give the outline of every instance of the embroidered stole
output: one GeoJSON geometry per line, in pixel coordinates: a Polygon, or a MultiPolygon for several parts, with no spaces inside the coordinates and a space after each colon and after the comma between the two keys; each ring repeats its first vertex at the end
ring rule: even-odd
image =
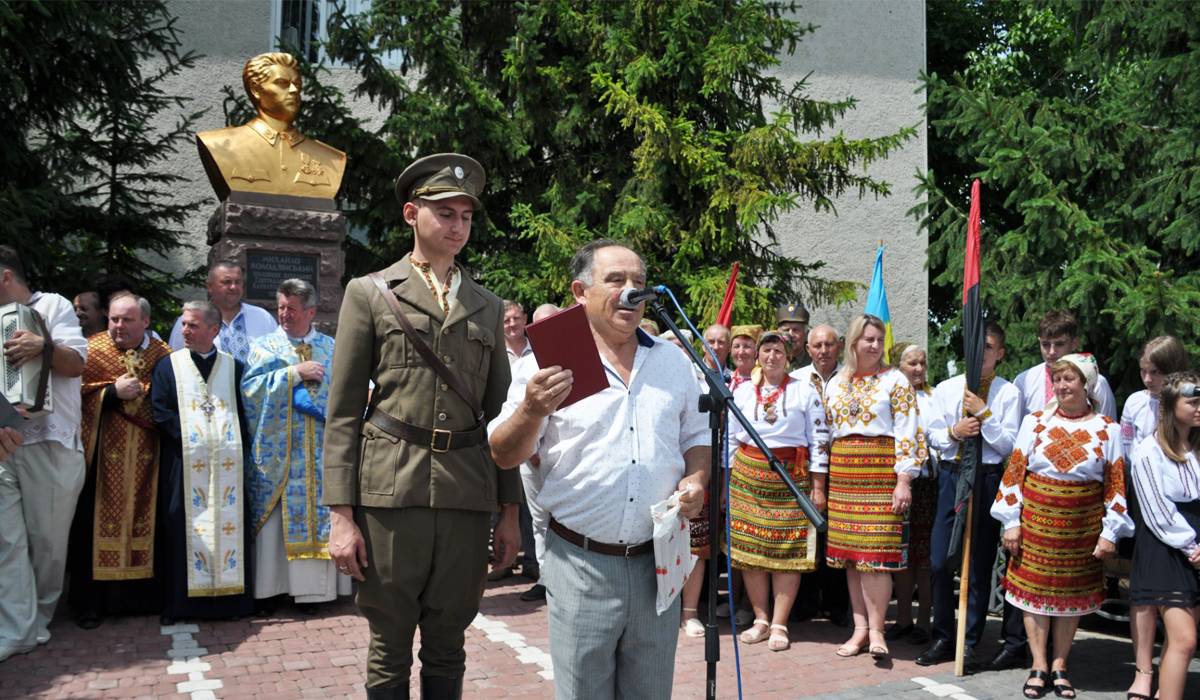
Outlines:
{"type": "Polygon", "coordinates": [[[211,597],[238,594],[245,592],[245,564],[243,510],[243,465],[242,438],[237,412],[235,362],[231,356],[219,351],[207,382],[202,377],[186,348],[171,355],[178,397],[182,442],[184,501],[188,531],[186,541],[188,549],[188,597],[211,597]]]}

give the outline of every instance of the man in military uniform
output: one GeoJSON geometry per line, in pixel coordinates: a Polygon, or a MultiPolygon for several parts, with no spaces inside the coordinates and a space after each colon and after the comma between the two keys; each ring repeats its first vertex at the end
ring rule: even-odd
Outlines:
{"type": "Polygon", "coordinates": [[[789,337],[789,373],[809,364],[810,360],[805,349],[806,345],[809,321],[809,313],[803,305],[796,303],[788,303],[777,306],[777,319],[776,328],[789,337]]]}
{"type": "Polygon", "coordinates": [[[510,382],[501,300],[466,276],[454,261],[469,239],[473,212],[481,208],[478,196],[484,186],[484,169],[469,156],[442,153],[417,160],[400,175],[395,186],[405,221],[415,233],[412,253],[381,272],[349,282],[342,305],[333,360],[324,447],[326,470],[322,503],[331,507],[330,555],[340,569],[360,581],[356,602],[371,626],[366,686],[369,698],[408,698],[414,629],[419,625],[422,698],[460,698],[465,667],[464,631],[476,615],[485,580],[491,513],[501,508],[495,531],[495,567],[510,567],[519,548],[517,514],[522,488],[517,469],[501,471],[488,455],[485,423],[499,413],[510,382]],[[376,384],[368,407],[369,380],[376,384]]]}
{"type": "Polygon", "coordinates": [[[337,194],[345,168],[346,154],[318,141],[307,138],[292,126],[301,106],[301,79],[296,58],[288,53],[266,53],[251,58],[243,68],[243,87],[258,113],[256,117],[244,125],[197,133],[197,145],[205,170],[220,200],[225,201],[232,191],[266,195],[285,195],[330,200],[337,194]]]}

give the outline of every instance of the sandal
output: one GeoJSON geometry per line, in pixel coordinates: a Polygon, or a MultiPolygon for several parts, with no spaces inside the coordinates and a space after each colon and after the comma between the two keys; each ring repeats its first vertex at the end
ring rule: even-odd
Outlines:
{"type": "MultiPolygon", "coordinates": [[[[876,644],[872,643],[869,647],[869,654],[876,660],[886,660],[890,654],[889,648],[884,644],[876,644]]],[[[873,629],[868,631],[878,633],[881,637],[885,636],[883,630],[877,630],[873,629]]]]}
{"type": "Polygon", "coordinates": [[[760,619],[755,619],[751,628],[746,630],[739,635],[739,639],[743,644],[751,645],[763,642],[767,640],[769,636],[769,628],[770,624],[768,620],[760,619]]]}
{"type": "MultiPolygon", "coordinates": [[[[1126,692],[1126,700],[1153,700],[1151,696],[1139,693],[1131,692],[1126,692]]],[[[1153,676],[1153,670],[1145,671],[1135,666],[1135,673],[1138,675],[1153,676]]]]}
{"type": "Polygon", "coordinates": [[[787,626],[782,624],[770,624],[771,631],[768,642],[768,649],[775,652],[787,650],[790,646],[790,641],[787,626]]]}
{"type": "Polygon", "coordinates": [[[697,609],[693,608],[683,608],[683,613],[692,613],[692,616],[686,619],[683,624],[685,636],[692,637],[702,637],[706,634],[704,624],[696,617],[697,609]]]}
{"type": "MultiPolygon", "coordinates": [[[[856,656],[865,651],[868,645],[866,644],[852,645],[849,641],[836,649],[835,654],[840,657],[847,658],[856,656]]],[[[855,627],[855,632],[866,629],[866,627],[855,627]]]]}
{"type": "Polygon", "coordinates": [[[1044,697],[1049,688],[1048,687],[1049,674],[1045,671],[1034,669],[1029,672],[1028,680],[1022,687],[1022,693],[1024,697],[1032,700],[1036,700],[1044,697]],[[1029,682],[1036,679],[1042,681],[1042,685],[1035,685],[1029,682]]]}
{"type": "Polygon", "coordinates": [[[1054,682],[1053,689],[1056,696],[1062,698],[1069,700],[1073,700],[1076,696],[1076,691],[1068,678],[1065,670],[1055,670],[1050,674],[1054,682]],[[1066,683],[1057,683],[1061,680],[1066,683]]]}

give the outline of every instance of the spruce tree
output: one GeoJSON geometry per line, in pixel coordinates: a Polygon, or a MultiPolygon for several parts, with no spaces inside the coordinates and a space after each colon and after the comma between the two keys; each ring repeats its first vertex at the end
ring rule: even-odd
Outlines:
{"type": "Polygon", "coordinates": [[[389,263],[410,246],[391,182],[415,155],[453,150],[471,154],[488,167],[487,216],[478,218],[468,251],[471,268],[496,292],[529,303],[566,300],[568,259],[579,243],[602,235],[628,240],[647,257],[650,280],[670,280],[700,319],[710,318],[719,305],[732,261],[741,260],[743,273],[736,319],[768,319],[773,303],[789,298],[817,304],[852,300],[856,285],[822,278],[820,260],[795,260],[777,253],[775,223],[782,213],[805,206],[832,213],[839,195],[886,196],[892,187],[865,170],[913,136],[912,128],[871,139],[849,139],[836,130],[838,120],[856,104],[852,98],[831,102],[812,98],[804,81],[788,84],[769,74],[815,28],[793,20],[794,4],[695,0],[570,3],[547,0],[398,0],[374,5],[368,14],[335,13],[329,24],[328,55],[360,73],[356,96],[368,99],[385,114],[380,127],[366,131],[308,122],[307,131],[348,151],[351,163],[340,196],[356,227],[366,233],[372,257],[359,257],[357,273],[389,263]],[[403,67],[395,72],[380,57],[393,49],[403,53],[403,67]]]}
{"type": "Polygon", "coordinates": [[[7,97],[0,106],[0,238],[19,247],[35,287],[69,295],[91,287],[99,275],[122,275],[155,305],[157,321],[165,321],[177,303],[171,293],[182,283],[182,275],[169,269],[168,257],[186,243],[180,226],[188,212],[199,203],[178,201],[174,186],[187,179],[162,167],[163,160],[189,141],[199,113],[187,111],[186,99],[165,93],[163,81],[193,66],[197,56],[182,52],[179,33],[165,3],[157,0],[115,3],[69,2],[6,3],[0,7],[0,86],[7,97]]]}

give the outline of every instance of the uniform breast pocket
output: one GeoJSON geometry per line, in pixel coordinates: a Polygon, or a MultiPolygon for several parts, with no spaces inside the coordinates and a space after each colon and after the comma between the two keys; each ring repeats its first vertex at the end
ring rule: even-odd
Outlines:
{"type": "MultiPolygon", "coordinates": [[[[397,367],[419,366],[425,364],[399,324],[394,318],[390,318],[386,327],[382,351],[388,367],[397,367]]],[[[431,326],[429,317],[423,314],[406,314],[406,319],[411,323],[418,337],[428,345],[432,344],[431,333],[431,326]]]]}
{"type": "Polygon", "coordinates": [[[468,321],[467,330],[467,344],[464,352],[463,365],[466,369],[479,376],[486,376],[491,357],[496,341],[494,331],[474,322],[468,321]]]}
{"type": "Polygon", "coordinates": [[[368,494],[389,496],[394,495],[399,457],[399,439],[378,429],[371,425],[366,425],[362,432],[362,446],[360,455],[359,476],[362,491],[368,494]]]}

